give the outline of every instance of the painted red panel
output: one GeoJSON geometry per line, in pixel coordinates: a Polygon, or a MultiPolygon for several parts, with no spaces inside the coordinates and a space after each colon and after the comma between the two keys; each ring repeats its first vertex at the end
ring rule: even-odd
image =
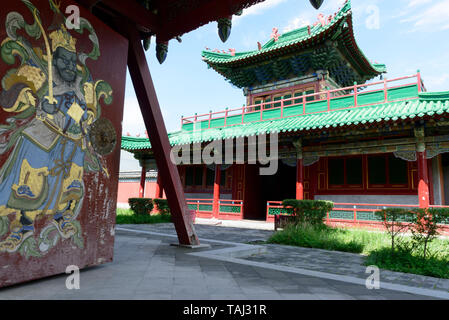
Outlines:
{"type": "Polygon", "coordinates": [[[80,268],[112,261],[120,150],[121,125],[123,106],[128,42],[81,7],[80,25],[73,28],[74,19],[67,20],[65,12],[68,5],[77,4],[71,1],[31,0],[4,2],[0,15],[0,40],[1,46],[0,75],[2,79],[0,93],[0,287],[64,272],[70,264],[80,268]]]}

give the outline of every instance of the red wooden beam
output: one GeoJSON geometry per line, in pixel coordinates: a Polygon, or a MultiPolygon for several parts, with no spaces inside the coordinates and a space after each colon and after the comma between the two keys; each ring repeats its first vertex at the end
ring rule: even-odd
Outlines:
{"type": "Polygon", "coordinates": [[[159,17],[152,12],[148,10],[134,0],[122,1],[124,0],[77,0],[77,2],[91,11],[96,5],[100,11],[103,8],[109,15],[112,11],[120,17],[122,21],[131,21],[138,26],[144,31],[156,34],[160,29],[160,22],[159,17]]]}
{"type": "MultiPolygon", "coordinates": [[[[204,1],[193,9],[189,11],[185,11],[182,15],[176,17],[173,21],[169,21],[166,19],[162,19],[163,21],[160,32],[157,35],[158,40],[162,42],[167,41],[175,37],[191,31],[209,22],[218,20],[218,19],[232,15],[241,7],[248,4],[252,5],[263,0],[217,0],[215,1],[204,1]]],[[[165,18],[168,14],[170,2],[160,1],[158,3],[160,7],[160,14],[165,18]]]]}
{"type": "Polygon", "coordinates": [[[190,214],[185,198],[178,170],[175,164],[171,162],[170,157],[171,148],[152,79],[138,32],[132,24],[122,24],[123,31],[128,35],[129,44],[128,57],[128,67],[139,104],[152,147],[158,169],[158,174],[161,174],[162,180],[162,184],[164,187],[180,244],[187,245],[198,245],[199,241],[194,229],[190,214]]]}

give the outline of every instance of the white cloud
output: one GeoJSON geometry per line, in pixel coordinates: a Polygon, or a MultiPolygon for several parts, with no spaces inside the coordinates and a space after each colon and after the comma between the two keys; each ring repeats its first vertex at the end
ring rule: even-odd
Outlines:
{"type": "MultiPolygon", "coordinates": [[[[413,11],[408,14],[409,17],[401,20],[400,23],[407,23],[412,24],[413,27],[409,30],[410,32],[421,31],[440,31],[449,29],[449,25],[447,22],[449,15],[449,0],[441,0],[429,6],[426,6],[426,9],[421,8],[417,8],[413,11]]],[[[427,3],[425,0],[416,0],[416,2],[427,3]]]]}
{"type": "Polygon", "coordinates": [[[446,74],[441,74],[435,75],[425,76],[423,80],[428,91],[446,91],[449,86],[449,73],[444,73],[446,74]]]}
{"type": "Polygon", "coordinates": [[[129,132],[133,136],[139,134],[144,137],[145,127],[143,120],[138,102],[136,97],[126,97],[124,105],[124,111],[122,127],[122,132],[124,136],[129,132]]]}
{"type": "Polygon", "coordinates": [[[240,22],[240,20],[244,18],[245,17],[252,15],[257,15],[261,14],[270,9],[288,0],[266,0],[262,2],[243,10],[243,12],[241,16],[233,16],[233,24],[235,25],[240,22]]]}
{"type": "Polygon", "coordinates": [[[312,24],[312,15],[308,14],[302,14],[298,16],[289,21],[287,25],[283,28],[283,32],[287,32],[312,24]]]}
{"type": "Polygon", "coordinates": [[[409,0],[408,7],[410,8],[420,6],[424,4],[426,4],[432,1],[433,0],[409,0]]]}

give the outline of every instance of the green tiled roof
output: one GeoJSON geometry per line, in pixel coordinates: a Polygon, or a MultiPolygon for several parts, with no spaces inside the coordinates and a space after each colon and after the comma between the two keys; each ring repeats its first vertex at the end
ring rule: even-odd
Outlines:
{"type": "MultiPolygon", "coordinates": [[[[338,127],[370,123],[376,123],[386,121],[393,121],[418,118],[429,116],[440,115],[444,113],[449,113],[449,92],[434,92],[432,93],[420,93],[418,98],[411,100],[377,104],[369,106],[353,108],[342,110],[289,117],[280,119],[247,123],[240,125],[219,128],[215,128],[196,131],[189,131],[185,130],[169,133],[170,145],[179,145],[238,137],[249,136],[274,132],[295,132],[338,127]]],[[[147,149],[152,148],[147,138],[122,137],[122,149],[129,151],[147,149]]]]}
{"type": "MultiPolygon", "coordinates": [[[[294,58],[311,48],[324,44],[328,40],[338,42],[340,51],[357,71],[367,79],[369,79],[381,73],[387,72],[385,64],[372,63],[367,59],[356,43],[352,26],[352,13],[350,0],[348,0],[327,25],[323,26],[319,24],[310,27],[310,35],[308,32],[308,27],[304,27],[282,34],[276,42],[272,38],[258,50],[243,52],[236,52],[234,56],[228,53],[222,53],[210,51],[202,51],[203,60],[211,67],[228,79],[235,85],[240,86],[251,83],[255,79],[253,73],[255,71],[248,67],[265,62],[286,57],[294,60],[286,64],[298,63],[294,58]],[[346,23],[346,28],[341,27],[346,23]],[[243,71],[246,75],[241,75],[243,71]]],[[[318,64],[322,67],[320,60],[313,60],[309,61],[307,57],[303,57],[311,67],[318,64]]],[[[261,71],[269,74],[274,73],[279,79],[283,77],[282,73],[276,75],[276,68],[261,71]]],[[[319,56],[315,54],[312,56],[319,56]]]]}

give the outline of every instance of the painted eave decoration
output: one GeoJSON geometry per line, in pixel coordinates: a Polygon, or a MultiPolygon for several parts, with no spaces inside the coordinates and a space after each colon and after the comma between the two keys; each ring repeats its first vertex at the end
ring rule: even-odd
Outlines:
{"type": "Polygon", "coordinates": [[[374,77],[386,72],[386,65],[369,61],[358,46],[356,42],[353,28],[351,2],[347,0],[340,10],[333,15],[326,17],[321,14],[318,15],[318,21],[312,26],[307,26],[279,35],[274,36],[257,50],[245,52],[224,52],[217,49],[202,51],[202,58],[209,66],[229,80],[234,85],[241,88],[285,79],[291,76],[302,76],[311,68],[319,68],[328,69],[335,80],[342,86],[349,86],[355,82],[362,83],[374,77]]]}

